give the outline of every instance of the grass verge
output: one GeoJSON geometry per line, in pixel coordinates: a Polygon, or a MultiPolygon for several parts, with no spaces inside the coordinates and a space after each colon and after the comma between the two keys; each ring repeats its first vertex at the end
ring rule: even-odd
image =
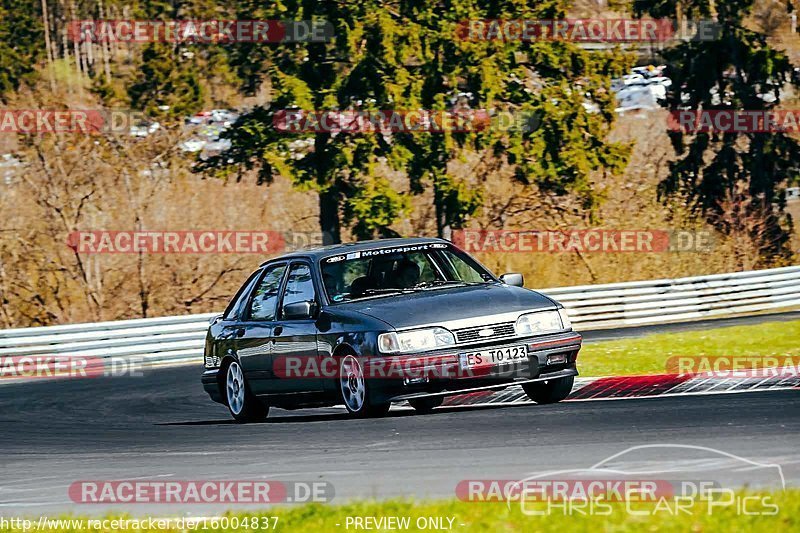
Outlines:
{"type": "Polygon", "coordinates": [[[578,367],[582,376],[613,376],[668,373],[667,360],[674,356],[737,356],[776,357],[780,358],[800,356],[800,321],[787,321],[674,333],[648,335],[640,338],[598,342],[585,344],[578,359],[578,367]]]}
{"type": "MultiPolygon", "coordinates": [[[[699,501],[678,511],[672,500],[666,504],[632,504],[616,503],[602,515],[553,507],[546,516],[532,516],[522,511],[518,502],[509,507],[502,503],[469,503],[458,501],[415,502],[398,500],[352,503],[339,506],[316,504],[277,508],[261,513],[227,513],[224,518],[208,521],[196,528],[185,528],[184,531],[316,531],[456,531],[535,531],[559,533],[581,531],[633,532],[646,531],[706,532],[715,531],[763,531],[776,532],[800,530],[800,489],[775,492],[743,492],[710,509],[707,501],[699,501]],[[398,521],[390,523],[379,521],[390,517],[398,521]],[[357,527],[356,519],[361,519],[362,527],[357,527]]],[[[177,524],[166,528],[152,528],[143,518],[139,524],[130,520],[123,526],[114,527],[112,520],[123,520],[127,517],[108,516],[97,520],[108,520],[103,528],[93,528],[88,519],[64,518],[73,522],[63,527],[32,528],[38,532],[49,531],[95,532],[100,531],[177,531],[177,524]]],[[[19,532],[23,529],[0,527],[0,531],[19,532]]],[[[537,504],[542,513],[544,504],[537,504]]]]}

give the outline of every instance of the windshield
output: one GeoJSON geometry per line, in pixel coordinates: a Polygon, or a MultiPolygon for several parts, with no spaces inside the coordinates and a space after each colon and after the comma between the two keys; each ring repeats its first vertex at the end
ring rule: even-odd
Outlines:
{"type": "Polygon", "coordinates": [[[494,281],[493,276],[468,256],[444,243],[426,244],[368,250],[329,257],[322,260],[321,264],[323,281],[330,301],[334,303],[364,298],[474,284],[481,284],[494,281]]]}

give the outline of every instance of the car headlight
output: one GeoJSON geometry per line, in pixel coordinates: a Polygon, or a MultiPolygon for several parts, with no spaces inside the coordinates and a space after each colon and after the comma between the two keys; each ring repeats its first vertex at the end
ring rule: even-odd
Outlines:
{"type": "Polygon", "coordinates": [[[425,351],[455,345],[455,337],[449,330],[439,327],[434,328],[401,332],[396,332],[385,333],[378,336],[378,347],[381,353],[407,353],[425,351]]]}
{"type": "Polygon", "coordinates": [[[535,312],[522,315],[518,318],[515,327],[517,335],[525,336],[530,335],[538,335],[562,331],[569,327],[564,325],[561,314],[558,309],[553,311],[535,312]]]}

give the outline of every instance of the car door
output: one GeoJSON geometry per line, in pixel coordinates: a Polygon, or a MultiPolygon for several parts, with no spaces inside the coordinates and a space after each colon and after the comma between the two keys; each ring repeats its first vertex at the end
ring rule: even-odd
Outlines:
{"type": "Polygon", "coordinates": [[[253,393],[258,395],[270,392],[269,382],[272,377],[272,356],[273,332],[276,323],[280,291],[287,267],[286,262],[266,266],[262,275],[251,294],[236,331],[236,350],[243,370],[253,393]]]}
{"type": "Polygon", "coordinates": [[[312,392],[321,391],[325,382],[323,370],[320,366],[321,360],[317,348],[317,337],[318,331],[315,318],[288,319],[282,311],[288,304],[306,301],[313,301],[316,309],[319,309],[319,301],[313,279],[311,265],[306,262],[293,262],[290,266],[279,308],[279,320],[273,332],[274,341],[272,354],[276,377],[271,385],[274,391],[282,393],[312,392]]]}

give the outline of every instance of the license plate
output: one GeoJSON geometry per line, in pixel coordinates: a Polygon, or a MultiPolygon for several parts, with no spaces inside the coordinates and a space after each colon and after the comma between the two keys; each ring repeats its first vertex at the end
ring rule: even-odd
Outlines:
{"type": "Polygon", "coordinates": [[[527,348],[526,345],[518,345],[509,347],[490,349],[486,349],[479,351],[459,353],[459,364],[462,369],[495,366],[502,364],[512,363],[528,360],[527,348]]]}

